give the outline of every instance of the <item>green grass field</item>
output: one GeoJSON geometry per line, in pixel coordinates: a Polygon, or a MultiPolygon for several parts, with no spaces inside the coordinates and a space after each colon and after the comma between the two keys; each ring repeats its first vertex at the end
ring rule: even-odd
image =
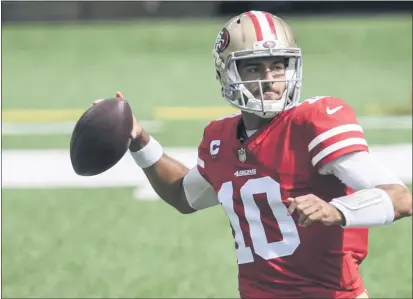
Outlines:
{"type": "MultiPolygon", "coordinates": [[[[183,217],[161,201],[134,200],[132,187],[106,188],[2,189],[2,259],[3,297],[7,298],[154,297],[237,298],[237,268],[232,235],[226,217],[219,207],[183,217]]],[[[119,89],[131,103],[138,118],[148,120],[156,119],[155,109],[161,107],[181,107],[226,106],[220,95],[218,84],[215,80],[211,50],[222,21],[207,21],[107,23],[103,24],[4,26],[2,40],[3,80],[2,98],[3,112],[12,109],[86,109],[95,98],[112,96],[119,89]]],[[[381,18],[287,19],[297,33],[297,39],[304,51],[304,97],[319,95],[334,95],[347,99],[360,115],[385,114],[394,107],[410,105],[412,77],[412,35],[411,16],[390,16],[381,18]]],[[[372,298],[412,298],[412,224],[409,218],[389,227],[372,229],[369,255],[362,267],[365,281],[372,298]]],[[[164,121],[164,130],[153,134],[162,144],[172,147],[196,147],[201,138],[206,119],[197,120],[164,121]]],[[[41,136],[40,135],[2,136],[3,150],[68,149],[70,135],[61,134],[41,136]]],[[[365,130],[369,145],[412,142],[411,130],[365,130]]]]}

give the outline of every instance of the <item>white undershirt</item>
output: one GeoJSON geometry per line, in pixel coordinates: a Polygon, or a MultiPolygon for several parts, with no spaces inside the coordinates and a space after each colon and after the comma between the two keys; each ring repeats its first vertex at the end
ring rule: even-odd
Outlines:
{"type": "MultiPolygon", "coordinates": [[[[339,158],[327,164],[319,170],[319,174],[326,175],[330,174],[334,175],[343,183],[347,186],[356,191],[372,188],[384,184],[396,184],[405,185],[393,173],[378,161],[373,158],[368,152],[354,152],[339,158]]],[[[183,185],[188,202],[194,209],[199,210],[214,206],[219,204],[216,192],[212,186],[204,179],[195,165],[188,173],[183,180],[183,185]]],[[[247,131],[248,135],[253,133],[247,131]]]]}

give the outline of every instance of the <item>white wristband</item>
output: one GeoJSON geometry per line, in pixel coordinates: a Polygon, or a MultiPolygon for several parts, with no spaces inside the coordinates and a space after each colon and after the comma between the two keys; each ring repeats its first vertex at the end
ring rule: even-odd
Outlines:
{"type": "Polygon", "coordinates": [[[162,156],[164,152],[162,147],[158,141],[150,136],[150,139],[147,145],[140,150],[136,152],[134,152],[130,151],[131,154],[137,165],[142,168],[147,168],[153,165],[158,161],[159,161],[162,156]]]}
{"type": "Polygon", "coordinates": [[[343,227],[372,227],[390,224],[394,221],[394,209],[392,201],[386,191],[378,188],[374,188],[372,189],[367,189],[359,191],[349,195],[333,199],[330,203],[340,210],[345,218],[347,224],[343,227]]]}

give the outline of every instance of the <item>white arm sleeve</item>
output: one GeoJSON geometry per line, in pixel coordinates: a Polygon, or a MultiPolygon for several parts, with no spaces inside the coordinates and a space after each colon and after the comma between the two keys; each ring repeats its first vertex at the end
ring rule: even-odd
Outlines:
{"type": "Polygon", "coordinates": [[[319,173],[323,175],[331,174],[335,176],[343,183],[352,189],[356,191],[373,188],[379,185],[386,184],[397,184],[405,186],[401,180],[379,161],[373,158],[373,156],[367,152],[353,152],[330,162],[320,169],[319,173]]]}
{"type": "Polygon", "coordinates": [[[196,166],[188,172],[184,178],[183,183],[185,194],[189,204],[192,208],[196,210],[200,210],[214,206],[219,204],[217,194],[214,189],[202,176],[199,172],[196,166]]]}

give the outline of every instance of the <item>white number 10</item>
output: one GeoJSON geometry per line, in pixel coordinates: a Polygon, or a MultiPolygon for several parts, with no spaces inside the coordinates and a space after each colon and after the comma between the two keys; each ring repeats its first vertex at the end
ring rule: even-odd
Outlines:
{"type": "MultiPolygon", "coordinates": [[[[279,184],[269,176],[265,177],[248,180],[240,189],[240,196],[242,200],[245,212],[245,217],[249,225],[250,235],[254,251],[259,256],[267,260],[292,255],[300,243],[299,235],[294,220],[287,213],[287,208],[282,202],[279,184]],[[254,194],[265,193],[272,212],[278,223],[279,229],[283,237],[282,241],[269,243],[266,236],[259,209],[254,199],[254,194]]],[[[251,248],[246,246],[243,234],[240,225],[239,217],[234,210],[233,203],[233,185],[231,181],[223,184],[218,193],[218,197],[229,219],[235,234],[235,240],[238,245],[237,254],[238,264],[252,263],[254,260],[251,248]]]]}

